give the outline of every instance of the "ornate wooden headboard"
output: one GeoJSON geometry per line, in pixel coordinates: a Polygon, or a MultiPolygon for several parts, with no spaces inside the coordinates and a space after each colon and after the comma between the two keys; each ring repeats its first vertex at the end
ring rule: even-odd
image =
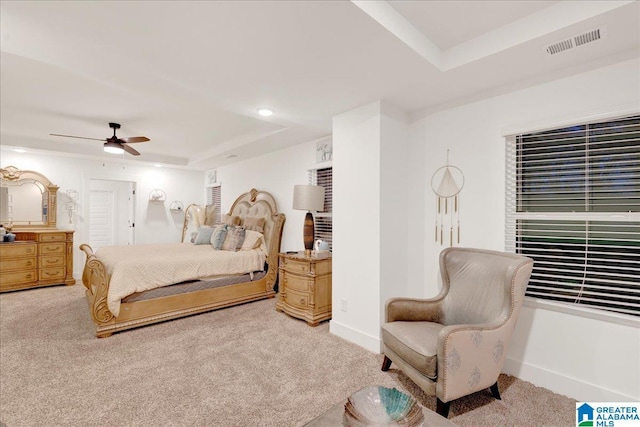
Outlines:
{"type": "MultiPolygon", "coordinates": [[[[270,266],[268,270],[268,282],[274,285],[277,274],[278,259],[285,217],[284,213],[279,213],[275,200],[269,192],[252,189],[250,191],[242,194],[234,202],[228,212],[228,216],[237,216],[243,221],[247,218],[264,218],[264,238],[268,253],[267,262],[270,266]]],[[[211,211],[211,207],[193,204],[185,209],[185,220],[182,235],[182,242],[190,238],[190,232],[195,230],[199,225],[213,225],[207,213],[211,211]]]]}

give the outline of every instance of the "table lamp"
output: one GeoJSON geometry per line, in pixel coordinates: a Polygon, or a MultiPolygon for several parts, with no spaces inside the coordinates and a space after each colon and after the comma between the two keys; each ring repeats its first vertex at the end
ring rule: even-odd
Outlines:
{"type": "Polygon", "coordinates": [[[314,241],[314,221],[312,211],[322,211],[324,208],[324,196],[325,190],[323,186],[309,185],[294,185],[293,209],[307,211],[304,222],[303,231],[303,237],[306,256],[310,256],[314,241]]]}

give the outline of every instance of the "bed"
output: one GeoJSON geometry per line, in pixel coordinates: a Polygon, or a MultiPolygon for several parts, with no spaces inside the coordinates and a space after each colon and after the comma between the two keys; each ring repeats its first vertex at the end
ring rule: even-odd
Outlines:
{"type": "Polygon", "coordinates": [[[181,243],[100,248],[95,253],[89,245],[83,243],[79,248],[87,255],[82,278],[97,338],[107,337],[116,332],[252,301],[274,297],[278,270],[278,258],[285,216],[278,212],[275,200],[269,193],[253,189],[237,198],[224,218],[224,223],[238,225],[229,229],[247,228],[247,238],[250,234],[255,238],[262,228],[261,239],[256,240],[255,244],[242,250],[214,250],[211,244],[194,244],[199,229],[216,228],[209,210],[206,206],[191,205],[186,209],[181,243]]]}

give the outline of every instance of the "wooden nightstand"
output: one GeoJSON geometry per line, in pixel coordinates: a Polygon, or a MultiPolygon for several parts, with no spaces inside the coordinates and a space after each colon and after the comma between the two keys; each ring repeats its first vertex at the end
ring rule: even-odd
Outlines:
{"type": "Polygon", "coordinates": [[[330,254],[313,254],[307,257],[304,252],[279,254],[279,295],[276,304],[276,310],[284,312],[291,316],[304,320],[311,326],[316,326],[322,321],[330,319],[332,315],[332,260],[330,254]]]}

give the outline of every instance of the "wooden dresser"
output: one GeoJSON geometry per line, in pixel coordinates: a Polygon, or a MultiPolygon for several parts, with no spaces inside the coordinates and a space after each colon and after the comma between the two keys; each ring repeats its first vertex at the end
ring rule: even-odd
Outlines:
{"type": "Polygon", "coordinates": [[[284,312],[294,317],[304,320],[312,326],[316,326],[322,321],[330,319],[332,315],[332,260],[330,255],[317,255],[305,256],[304,251],[292,254],[279,254],[279,295],[276,305],[276,310],[284,312]]]}
{"type": "Polygon", "coordinates": [[[16,235],[16,242],[10,243],[0,243],[0,292],[61,284],[70,285],[76,284],[73,275],[73,230],[59,230],[54,228],[44,229],[37,229],[14,229],[13,231],[16,235]]]}

